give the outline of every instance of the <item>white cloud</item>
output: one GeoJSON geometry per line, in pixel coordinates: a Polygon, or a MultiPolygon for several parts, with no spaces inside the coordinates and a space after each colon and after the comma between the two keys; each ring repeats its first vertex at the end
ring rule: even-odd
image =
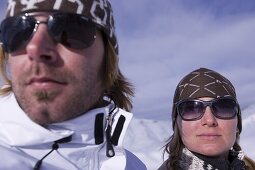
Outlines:
{"type": "MultiPolygon", "coordinates": [[[[202,67],[207,67],[219,72],[229,78],[235,86],[241,103],[245,105],[250,104],[255,100],[255,95],[249,95],[254,89],[252,88],[255,83],[255,77],[253,76],[255,59],[255,49],[253,46],[255,43],[255,36],[254,32],[255,26],[255,14],[243,13],[233,15],[217,16],[210,10],[196,8],[187,10],[187,7],[174,1],[160,1],[156,7],[160,5],[164,6],[163,10],[148,10],[151,3],[142,1],[138,3],[127,2],[125,3],[135,4],[135,6],[130,5],[114,6],[119,13],[124,12],[123,16],[128,14],[128,10],[130,18],[121,18],[121,23],[127,22],[130,26],[117,25],[117,32],[119,37],[120,47],[120,60],[121,66],[125,74],[135,83],[136,89],[135,107],[134,111],[139,115],[146,115],[146,113],[140,113],[142,110],[148,112],[156,106],[164,106],[164,109],[168,109],[167,105],[170,105],[170,98],[173,94],[175,86],[183,76],[195,69],[202,67]],[[135,25],[130,22],[134,20],[137,15],[137,21],[135,25]],[[154,103],[160,101],[160,104],[154,103]],[[140,9],[139,14],[137,9],[140,9]]],[[[162,110],[166,112],[169,110],[162,110]]]]}

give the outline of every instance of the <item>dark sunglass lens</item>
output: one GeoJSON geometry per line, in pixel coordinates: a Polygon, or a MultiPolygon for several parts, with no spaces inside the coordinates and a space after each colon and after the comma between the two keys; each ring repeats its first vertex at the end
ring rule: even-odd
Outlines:
{"type": "Polygon", "coordinates": [[[49,32],[54,39],[58,42],[62,44],[67,47],[75,49],[83,49],[88,47],[91,46],[95,39],[96,30],[94,24],[86,18],[83,17],[79,15],[73,14],[56,14],[49,18],[48,26],[49,32]]]}
{"type": "Polygon", "coordinates": [[[180,103],[177,108],[179,113],[183,120],[194,120],[198,119],[202,116],[203,112],[203,103],[198,101],[185,101],[181,103],[180,103]]]}
{"type": "Polygon", "coordinates": [[[24,16],[19,16],[15,17],[12,17],[8,18],[2,22],[1,27],[1,34],[0,38],[2,43],[3,43],[4,49],[8,52],[13,52],[17,50],[27,43],[33,33],[34,28],[35,26],[35,22],[32,18],[24,16]]]}
{"type": "Polygon", "coordinates": [[[217,117],[223,119],[230,119],[235,117],[238,112],[238,106],[236,102],[232,99],[226,99],[222,98],[224,99],[220,99],[214,102],[212,106],[214,112],[217,117]]]}

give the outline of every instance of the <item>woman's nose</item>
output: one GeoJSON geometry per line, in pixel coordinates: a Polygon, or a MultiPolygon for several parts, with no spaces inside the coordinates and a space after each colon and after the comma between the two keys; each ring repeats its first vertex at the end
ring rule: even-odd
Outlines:
{"type": "Polygon", "coordinates": [[[210,107],[208,105],[205,110],[205,112],[202,118],[201,119],[202,125],[213,126],[217,126],[218,124],[216,117],[214,116],[210,107]]]}

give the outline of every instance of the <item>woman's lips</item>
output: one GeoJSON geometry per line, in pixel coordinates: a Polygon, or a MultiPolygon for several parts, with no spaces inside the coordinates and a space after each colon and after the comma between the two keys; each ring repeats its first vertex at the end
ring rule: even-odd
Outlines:
{"type": "Polygon", "coordinates": [[[202,133],[204,134],[200,134],[196,136],[199,137],[201,139],[209,140],[213,140],[218,138],[222,135],[214,133],[213,133],[202,133]]]}

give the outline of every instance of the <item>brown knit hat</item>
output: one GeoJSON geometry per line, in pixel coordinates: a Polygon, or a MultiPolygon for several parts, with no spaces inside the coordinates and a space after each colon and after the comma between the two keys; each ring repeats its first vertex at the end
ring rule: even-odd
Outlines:
{"type": "MultiPolygon", "coordinates": [[[[235,89],[231,82],[226,78],[220,74],[212,70],[210,70],[206,68],[201,68],[196,70],[195,70],[190,73],[183,78],[179,83],[176,88],[173,101],[172,123],[173,128],[174,127],[175,121],[177,115],[176,111],[175,104],[176,103],[182,100],[189,99],[194,99],[202,97],[209,97],[216,98],[230,96],[237,100],[236,97],[235,89]]],[[[242,128],[241,119],[241,115],[239,112],[238,117],[238,128],[241,133],[242,128]]],[[[240,108],[239,111],[240,113],[240,108]]]]}
{"type": "Polygon", "coordinates": [[[93,22],[101,26],[103,30],[103,31],[110,41],[115,50],[116,54],[118,54],[118,44],[115,33],[115,29],[112,8],[110,2],[107,0],[77,0],[73,1],[67,0],[32,0],[28,1],[20,0],[13,0],[9,2],[6,17],[14,16],[20,14],[20,13],[31,12],[44,11],[51,12],[56,11],[72,13],[80,14],[85,16],[93,20],[93,22]]]}

